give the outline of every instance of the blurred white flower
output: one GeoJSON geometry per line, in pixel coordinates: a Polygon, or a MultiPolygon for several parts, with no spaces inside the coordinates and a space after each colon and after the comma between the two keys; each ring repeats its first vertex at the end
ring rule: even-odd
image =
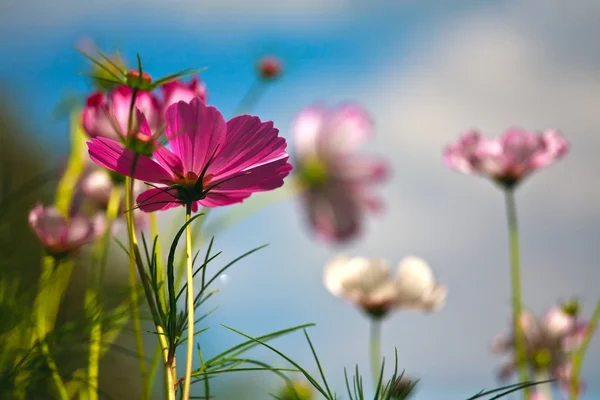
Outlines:
{"type": "Polygon", "coordinates": [[[447,290],[444,286],[437,283],[429,265],[423,259],[412,256],[406,257],[399,263],[395,276],[393,276],[387,262],[381,259],[371,259],[363,257],[355,257],[337,256],[325,266],[324,283],[326,287],[333,295],[344,298],[361,308],[370,315],[374,317],[382,317],[394,309],[410,309],[425,312],[437,311],[444,305],[447,290]]]}

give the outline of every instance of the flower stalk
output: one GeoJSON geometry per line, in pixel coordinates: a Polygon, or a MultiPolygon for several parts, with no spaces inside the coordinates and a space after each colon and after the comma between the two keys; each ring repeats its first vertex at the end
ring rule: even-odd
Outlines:
{"type": "Polygon", "coordinates": [[[377,386],[379,381],[379,377],[381,372],[381,366],[382,362],[381,353],[381,318],[370,318],[370,352],[371,368],[373,383],[374,390],[377,390],[377,386]]]}
{"type": "Polygon", "coordinates": [[[142,381],[142,399],[148,399],[148,386],[147,382],[148,378],[144,354],[144,348],[142,330],[139,308],[139,302],[137,290],[136,265],[135,254],[136,256],[137,240],[135,230],[135,224],[133,210],[133,186],[134,179],[128,176],[125,181],[126,189],[125,195],[127,214],[127,223],[129,242],[129,273],[130,295],[132,318],[136,340],[136,345],[139,361],[139,365],[142,381]]]}
{"type": "Polygon", "coordinates": [[[188,202],[186,205],[186,260],[187,294],[187,319],[188,329],[187,348],[183,394],[183,399],[189,399],[191,382],[192,364],[194,349],[194,302],[193,272],[192,243],[191,229],[189,221],[190,221],[192,209],[192,203],[188,202]]]}
{"type": "MultiPolygon", "coordinates": [[[[520,382],[524,383],[529,381],[524,334],[520,323],[520,319],[522,312],[521,285],[520,270],[520,256],[517,213],[513,188],[506,187],[505,192],[505,196],[507,219],[509,238],[510,268],[512,294],[513,324],[514,329],[516,358],[520,382]]],[[[531,388],[527,387],[523,389],[525,399],[529,399],[531,392],[531,388]]]]}
{"type": "Polygon", "coordinates": [[[90,347],[88,363],[88,382],[87,387],[89,400],[98,400],[98,391],[99,365],[102,334],[102,322],[98,312],[100,304],[97,300],[102,288],[111,232],[113,223],[118,216],[121,199],[121,189],[116,186],[112,188],[106,212],[106,230],[103,237],[96,250],[95,258],[97,262],[96,266],[97,270],[92,271],[93,277],[93,281],[90,288],[86,294],[86,308],[91,315],[93,323],[90,334],[90,347]]]}
{"type": "Polygon", "coordinates": [[[580,396],[580,373],[584,358],[590,343],[592,337],[597,327],[600,320],[600,300],[598,300],[591,318],[588,325],[581,345],[573,357],[572,364],[572,369],[569,392],[570,396],[570,400],[577,400],[580,396]]]}

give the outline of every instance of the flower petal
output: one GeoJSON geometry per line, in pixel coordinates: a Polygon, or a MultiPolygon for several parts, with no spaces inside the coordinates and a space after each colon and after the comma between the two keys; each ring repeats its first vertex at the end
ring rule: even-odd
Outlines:
{"type": "Polygon", "coordinates": [[[175,177],[180,177],[180,178],[184,176],[183,166],[181,160],[177,155],[173,154],[170,150],[163,146],[162,146],[154,151],[153,155],[160,164],[167,169],[171,171],[171,174],[175,177]]]}
{"type": "Polygon", "coordinates": [[[220,147],[224,141],[226,133],[226,124],[224,118],[216,108],[207,106],[199,98],[195,98],[189,103],[179,102],[170,106],[166,112],[167,127],[165,132],[172,150],[181,160],[185,172],[193,172],[199,176],[206,164],[217,151],[223,151],[220,147]]]}
{"type": "Polygon", "coordinates": [[[334,110],[328,119],[322,134],[319,138],[321,147],[329,154],[351,153],[366,142],[374,133],[374,128],[372,119],[362,107],[356,104],[347,103],[340,106],[334,110]]]}
{"type": "Polygon", "coordinates": [[[140,210],[147,212],[152,212],[182,206],[183,204],[179,198],[176,189],[167,189],[167,187],[161,187],[159,188],[155,188],[149,189],[143,192],[138,196],[136,201],[140,210]]]}
{"type": "Polygon", "coordinates": [[[344,242],[354,237],[359,231],[362,225],[361,204],[361,199],[353,194],[345,185],[333,181],[332,183],[322,188],[314,190],[309,190],[304,194],[305,205],[307,208],[309,219],[314,229],[325,238],[340,242],[344,242]]]}
{"type": "Polygon", "coordinates": [[[206,198],[199,201],[198,203],[203,206],[211,208],[230,205],[243,202],[247,198],[253,193],[249,191],[243,191],[231,192],[216,190],[212,190],[207,194],[206,198]]]}
{"type": "Polygon", "coordinates": [[[325,122],[327,113],[326,109],[318,106],[314,106],[305,109],[298,113],[292,122],[291,129],[293,137],[294,149],[295,154],[301,158],[318,154],[318,139],[325,122]]]}
{"type": "Polygon", "coordinates": [[[110,139],[97,137],[87,143],[90,157],[94,162],[102,166],[111,170],[127,176],[131,176],[137,179],[154,183],[172,183],[172,176],[163,168],[158,164],[146,156],[136,154],[119,143],[110,139]],[[132,167],[137,157],[136,167],[133,175],[132,173],[132,167]]]}
{"type": "Polygon", "coordinates": [[[279,130],[274,128],[272,121],[263,122],[257,117],[242,115],[227,121],[227,133],[216,157],[207,171],[217,179],[243,171],[247,171],[256,166],[282,159],[287,159],[288,155],[285,150],[287,145],[285,139],[278,136],[279,130]]]}

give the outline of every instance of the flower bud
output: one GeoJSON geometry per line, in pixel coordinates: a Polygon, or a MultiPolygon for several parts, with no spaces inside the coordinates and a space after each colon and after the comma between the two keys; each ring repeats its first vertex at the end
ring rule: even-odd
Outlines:
{"type": "Polygon", "coordinates": [[[259,60],[258,65],[258,73],[261,78],[265,80],[272,80],[277,78],[281,75],[282,71],[282,66],[281,62],[277,57],[271,56],[265,56],[259,60]]]}
{"type": "Polygon", "coordinates": [[[299,380],[291,383],[291,385],[286,385],[280,393],[278,398],[282,400],[311,400],[315,398],[314,393],[313,387],[304,381],[299,380]]]}

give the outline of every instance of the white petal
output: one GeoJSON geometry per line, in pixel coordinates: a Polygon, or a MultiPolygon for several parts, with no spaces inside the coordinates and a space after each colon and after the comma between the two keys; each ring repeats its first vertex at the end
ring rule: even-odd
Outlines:
{"type": "Polygon", "coordinates": [[[398,293],[398,303],[409,303],[419,301],[428,293],[432,292],[435,286],[435,279],[430,267],[424,260],[418,257],[410,256],[403,259],[399,264],[395,280],[398,293]]]}
{"type": "Polygon", "coordinates": [[[325,274],[324,281],[327,288],[333,295],[347,297],[353,299],[367,297],[376,292],[383,286],[390,281],[390,272],[389,267],[385,261],[380,259],[371,259],[363,257],[355,257],[351,258],[340,256],[328,263],[325,269],[325,274]]]}

